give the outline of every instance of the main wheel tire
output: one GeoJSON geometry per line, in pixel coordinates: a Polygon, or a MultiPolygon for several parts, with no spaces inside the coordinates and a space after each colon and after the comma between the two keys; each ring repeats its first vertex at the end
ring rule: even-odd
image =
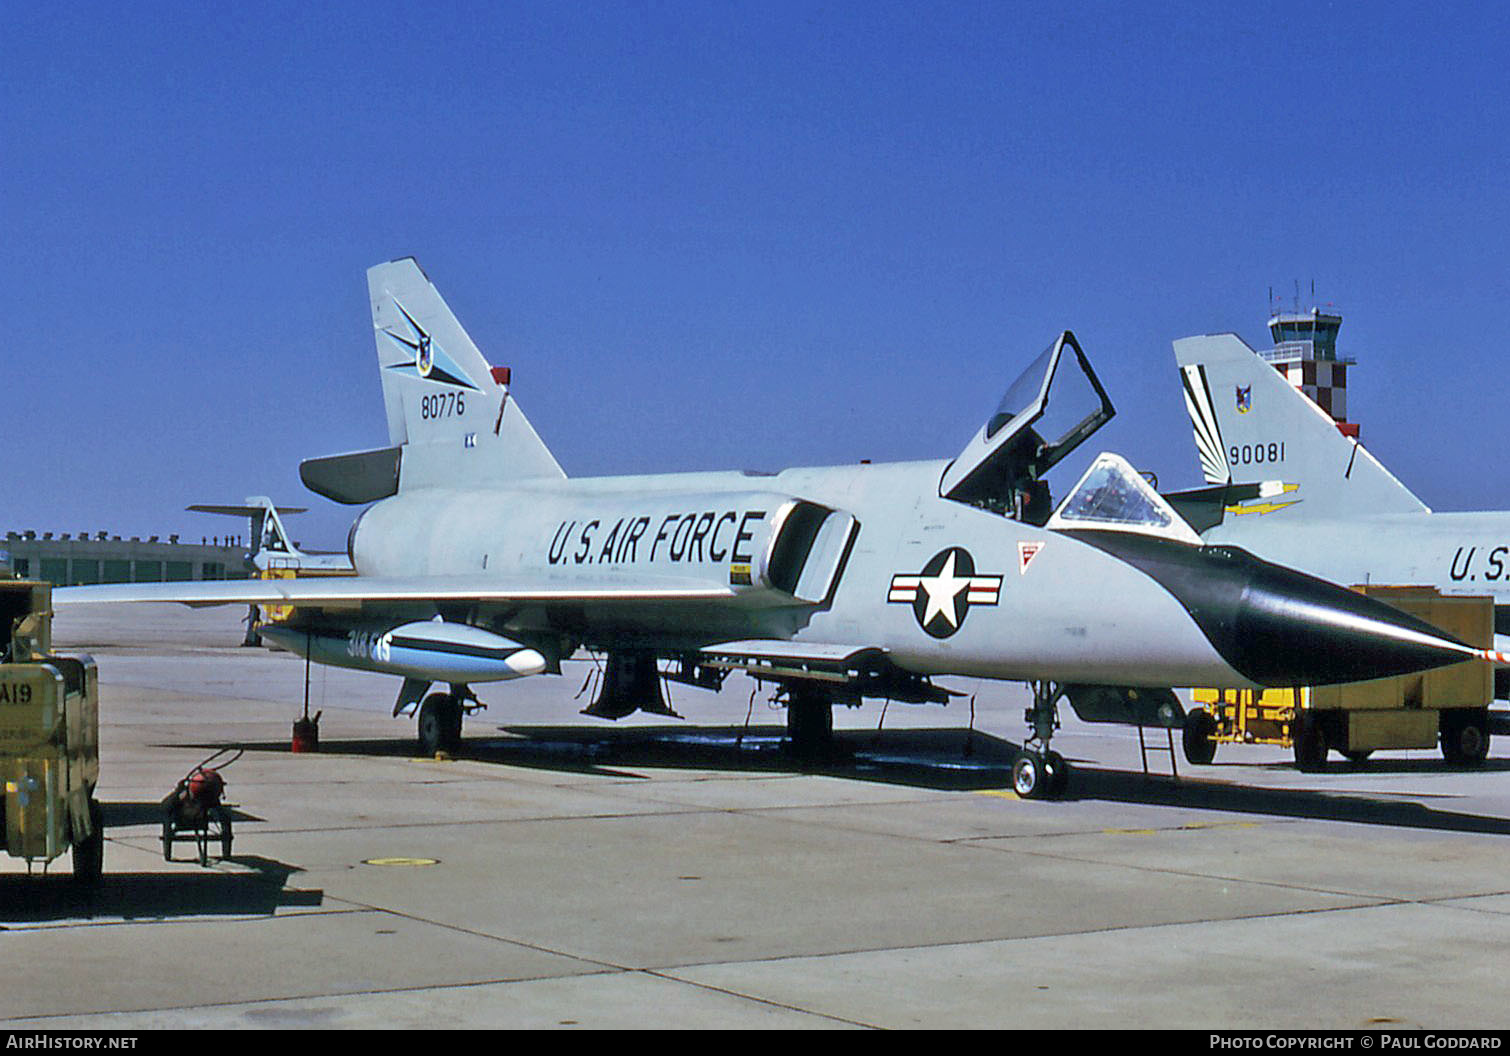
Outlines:
{"type": "Polygon", "coordinates": [[[819,693],[793,692],[788,702],[787,723],[789,740],[793,753],[803,757],[817,757],[828,753],[832,750],[833,738],[833,725],[832,702],[826,695],[819,693]]]}
{"type": "Polygon", "coordinates": [[[1217,730],[1217,724],[1214,717],[1203,708],[1196,708],[1187,714],[1182,734],[1183,752],[1189,762],[1196,765],[1206,765],[1213,762],[1217,747],[1214,737],[1217,730]]]}
{"type": "Polygon", "coordinates": [[[462,716],[461,706],[451,695],[444,693],[434,693],[425,698],[421,705],[418,716],[418,738],[420,754],[432,757],[439,752],[453,753],[459,748],[461,740],[462,716]]]}

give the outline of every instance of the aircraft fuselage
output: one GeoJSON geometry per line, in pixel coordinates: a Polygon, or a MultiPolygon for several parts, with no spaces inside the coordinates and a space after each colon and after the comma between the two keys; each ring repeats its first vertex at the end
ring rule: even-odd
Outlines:
{"type": "Polygon", "coordinates": [[[1272,560],[1344,584],[1399,584],[1430,585],[1448,595],[1490,595],[1500,609],[1510,604],[1510,512],[1442,512],[1385,514],[1333,520],[1287,519],[1283,510],[1267,515],[1231,516],[1222,524],[1205,533],[1206,540],[1243,546],[1272,560]]]}
{"type": "MultiPolygon", "coordinates": [[[[1235,641],[1229,630],[1243,620],[1252,567],[1204,559],[1199,547],[1163,540],[1144,540],[1201,565],[1210,580],[1229,579],[1221,604],[1192,606],[1147,571],[1104,546],[936,496],[945,461],[787,470],[775,475],[720,473],[537,481],[508,487],[408,489],[369,508],[352,531],[352,559],[363,577],[543,577],[565,585],[619,575],[647,582],[718,584],[728,589],[727,601],[680,604],[660,599],[585,606],[571,618],[521,608],[496,620],[494,629],[527,641],[552,632],[589,647],[610,650],[651,642],[664,651],[748,638],[860,643],[885,649],[892,662],[913,673],[1153,687],[1194,684],[1252,688],[1256,668],[1247,652],[1264,644],[1235,641]],[[803,570],[782,567],[784,530],[800,502],[851,515],[856,524],[830,579],[808,582],[803,570]]],[[[1352,604],[1329,584],[1306,585],[1330,604],[1352,604]]],[[[825,560],[816,542],[803,556],[810,562],[825,560]]]]}

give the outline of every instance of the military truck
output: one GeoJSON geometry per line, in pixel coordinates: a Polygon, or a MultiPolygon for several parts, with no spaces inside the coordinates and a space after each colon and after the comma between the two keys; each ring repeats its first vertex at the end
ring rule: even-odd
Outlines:
{"type": "Polygon", "coordinates": [[[38,861],[45,868],[66,850],[72,849],[74,877],[85,884],[99,880],[103,870],[104,831],[101,807],[94,795],[99,776],[98,683],[96,667],[91,657],[54,655],[51,650],[51,587],[48,583],[0,579],[0,784],[0,849],[27,861],[29,872],[38,861]]]}

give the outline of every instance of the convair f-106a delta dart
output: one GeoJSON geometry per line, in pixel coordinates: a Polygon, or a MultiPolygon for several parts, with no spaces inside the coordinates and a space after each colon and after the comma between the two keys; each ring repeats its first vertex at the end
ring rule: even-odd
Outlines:
{"type": "Polygon", "coordinates": [[[55,604],[143,600],[297,606],[286,622],[262,629],[265,638],[315,662],[394,674],[403,679],[394,711],[417,711],[422,751],[455,750],[465,712],[480,706],[472,685],[552,672],[580,648],[606,655],[604,674],[587,714],[614,719],[639,710],[668,713],[662,679],[714,689],[735,669],[777,686],[794,749],[820,752],[831,733],[832,707],[869,697],[916,703],[948,700],[938,675],[1024,681],[1034,688],[1026,743],[1013,762],[1014,787],[1027,797],[1062,793],[1069,771],[1050,743],[1062,698],[1085,720],[1178,725],[1182,712],[1170,686],[1298,686],[1379,677],[1489,656],[1381,603],[1229,547],[1207,547],[1123,458],[1103,453],[1055,510],[1042,476],[1115,413],[1088,360],[1068,330],[1031,363],[962,452],[952,460],[745,472],[568,479],[511,396],[507,369],[490,367],[416,262],[403,259],[370,268],[368,280],[390,444],[380,449],[308,460],[300,468],[307,487],[338,502],[367,505],[349,531],[355,577],[79,587],[56,591],[55,604]]]}

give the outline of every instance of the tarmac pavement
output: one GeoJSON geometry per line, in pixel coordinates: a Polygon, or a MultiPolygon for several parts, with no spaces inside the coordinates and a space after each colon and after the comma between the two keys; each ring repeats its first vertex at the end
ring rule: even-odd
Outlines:
{"type": "Polygon", "coordinates": [[[12,969],[0,991],[0,1026],[12,1029],[589,1027],[1506,1028],[1504,968],[1510,931],[1510,763],[1498,742],[1486,767],[1456,771],[1432,751],[1382,753],[1360,768],[1334,758],[1323,773],[1297,773],[1278,749],[1220,746],[1215,764],[1198,768],[1153,752],[1146,777],[1135,730],[1080,724],[1068,710],[1055,745],[1075,766],[1065,801],[1019,801],[1008,773],[1028,697],[1020,685],[954,681],[968,696],[940,706],[875,705],[836,714],[840,756],[805,766],[782,748],[783,714],[737,675],[719,695],[673,686],[671,703],[686,719],[638,715],[615,724],[580,716],[590,663],[568,663],[566,675],[478,688],[489,708],[467,719],[465,748],[454,761],[415,758],[413,720],[390,718],[397,679],[316,667],[310,675],[310,712],[321,711],[319,754],[291,753],[291,723],[302,711],[305,663],[289,654],[240,647],[239,610],[122,606],[61,612],[54,626],[59,647],[93,653],[101,671],[105,880],[91,893],[73,886],[66,856],[30,879],[24,862],[0,855],[0,954],[12,969]],[[235,812],[232,857],[200,866],[187,843],[163,860],[161,800],[196,763],[224,747],[245,751],[224,773],[235,812]]]}

